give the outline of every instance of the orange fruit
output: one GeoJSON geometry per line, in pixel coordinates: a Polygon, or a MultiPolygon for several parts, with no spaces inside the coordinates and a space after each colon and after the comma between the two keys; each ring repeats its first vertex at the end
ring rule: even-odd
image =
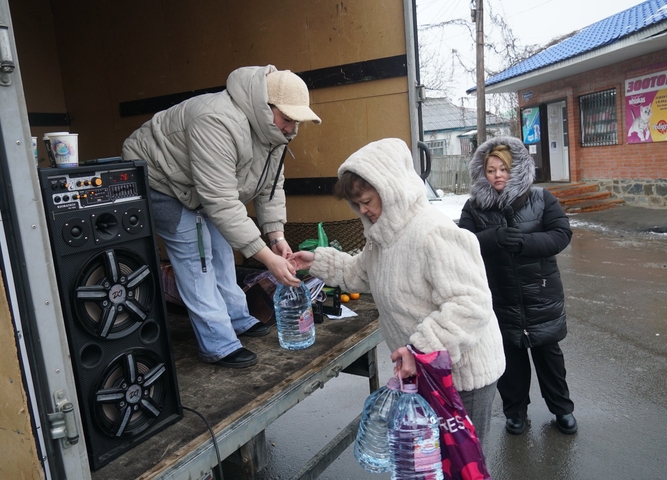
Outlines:
{"type": "Polygon", "coordinates": [[[341,294],[340,297],[341,302],[345,303],[349,302],[350,298],[351,297],[346,294],[341,294]]]}
{"type": "Polygon", "coordinates": [[[350,293],[349,295],[351,299],[355,300],[359,298],[360,296],[360,294],[358,293],[350,293]]]}

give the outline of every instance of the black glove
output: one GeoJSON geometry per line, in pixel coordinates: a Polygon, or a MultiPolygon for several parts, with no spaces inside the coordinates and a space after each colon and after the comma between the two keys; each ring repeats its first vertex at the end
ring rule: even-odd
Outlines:
{"type": "Polygon", "coordinates": [[[512,253],[519,253],[523,244],[523,235],[519,229],[511,227],[501,227],[496,230],[496,236],[498,245],[503,248],[512,253]]]}

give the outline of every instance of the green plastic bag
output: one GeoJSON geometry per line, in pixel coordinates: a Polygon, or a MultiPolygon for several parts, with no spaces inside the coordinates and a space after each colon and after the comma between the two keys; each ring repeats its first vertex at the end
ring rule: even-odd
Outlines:
{"type": "Polygon", "coordinates": [[[308,239],[299,244],[299,250],[314,251],[318,247],[328,247],[329,243],[328,238],[324,230],[323,223],[319,221],[318,226],[318,239],[308,239]]]}
{"type": "Polygon", "coordinates": [[[316,239],[307,239],[300,243],[298,247],[300,251],[313,251],[318,245],[318,240],[316,239]]]}
{"type": "Polygon", "coordinates": [[[324,229],[322,222],[318,223],[318,247],[328,247],[329,245],[329,241],[324,229]]]}

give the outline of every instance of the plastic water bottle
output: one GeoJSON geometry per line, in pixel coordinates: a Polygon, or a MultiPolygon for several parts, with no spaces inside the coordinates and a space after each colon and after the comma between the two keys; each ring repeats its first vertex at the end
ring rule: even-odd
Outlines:
{"type": "Polygon", "coordinates": [[[423,397],[417,393],[417,384],[403,384],[403,394],[397,401],[389,414],[388,429],[388,434],[391,456],[392,480],[442,480],[444,477],[442,469],[439,433],[439,421],[437,415],[423,397]]]}
{"type": "Polygon", "coordinates": [[[364,404],[362,415],[356,438],[354,449],[355,458],[365,470],[374,473],[390,472],[391,468],[391,462],[387,426],[388,417],[392,407],[402,394],[399,381],[396,377],[391,377],[386,385],[380,388],[369,395],[364,404]]]}
{"type": "Polygon", "coordinates": [[[315,329],[310,292],[302,281],[299,286],[291,287],[279,284],[274,294],[274,306],[276,317],[278,335],[280,346],[289,350],[299,350],[312,346],[315,340],[315,329]]]}

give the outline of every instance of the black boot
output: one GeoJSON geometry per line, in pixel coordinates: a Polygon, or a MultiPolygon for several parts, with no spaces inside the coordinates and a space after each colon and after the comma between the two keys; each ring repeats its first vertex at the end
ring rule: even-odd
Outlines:
{"type": "Polygon", "coordinates": [[[260,322],[255,324],[247,330],[239,335],[240,336],[255,337],[259,337],[267,335],[271,332],[271,326],[264,324],[260,322]]]}
{"type": "Polygon", "coordinates": [[[527,425],[526,420],[522,418],[506,418],[506,430],[511,434],[515,435],[519,435],[525,432],[527,425]]]}
{"type": "Polygon", "coordinates": [[[573,434],[577,432],[578,428],[577,422],[572,413],[564,415],[556,415],[556,426],[562,433],[567,434],[573,434]]]}
{"type": "Polygon", "coordinates": [[[257,355],[251,351],[243,347],[242,347],[215,362],[216,364],[227,367],[234,368],[245,368],[257,364],[258,360],[257,355]]]}

